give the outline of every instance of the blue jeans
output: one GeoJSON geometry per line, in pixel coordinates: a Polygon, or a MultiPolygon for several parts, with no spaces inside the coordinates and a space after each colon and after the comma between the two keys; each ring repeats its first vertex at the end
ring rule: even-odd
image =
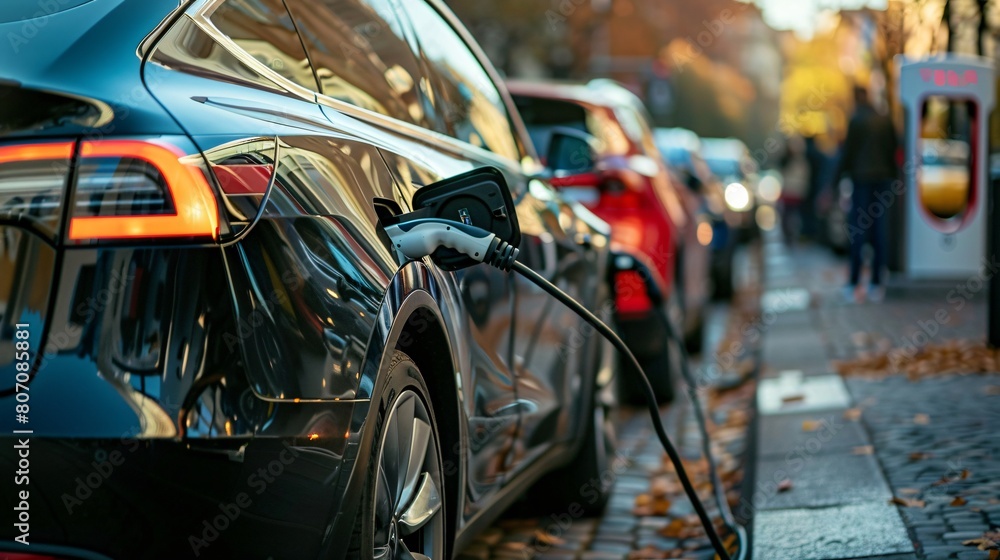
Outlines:
{"type": "Polygon", "coordinates": [[[850,286],[857,286],[860,280],[862,261],[862,251],[865,244],[870,243],[873,249],[871,285],[880,285],[882,269],[886,261],[887,243],[887,216],[889,209],[874,194],[888,192],[892,181],[886,180],[879,181],[854,181],[849,217],[850,263],[850,286]]]}

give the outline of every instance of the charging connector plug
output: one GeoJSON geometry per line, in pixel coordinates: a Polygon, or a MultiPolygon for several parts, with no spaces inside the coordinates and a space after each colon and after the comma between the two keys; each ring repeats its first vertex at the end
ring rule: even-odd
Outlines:
{"type": "Polygon", "coordinates": [[[421,218],[385,227],[385,231],[390,239],[395,250],[405,259],[417,259],[433,254],[440,246],[456,250],[479,262],[485,263],[506,272],[510,271],[517,257],[519,250],[486,230],[454,221],[437,218],[421,218]]]}

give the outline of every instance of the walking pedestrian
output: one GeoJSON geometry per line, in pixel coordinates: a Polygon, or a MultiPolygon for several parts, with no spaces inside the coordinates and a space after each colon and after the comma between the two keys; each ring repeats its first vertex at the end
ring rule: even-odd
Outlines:
{"type": "Polygon", "coordinates": [[[804,225],[806,211],[804,207],[808,198],[809,181],[811,173],[807,158],[805,140],[800,136],[794,135],[789,137],[786,146],[786,151],[781,161],[782,175],[782,186],[780,198],[782,228],[788,247],[794,247],[797,243],[804,230],[804,225]]]}
{"type": "Polygon", "coordinates": [[[898,173],[896,161],[897,135],[892,120],[874,107],[865,88],[856,85],[854,89],[855,111],[849,123],[847,136],[841,150],[841,157],[837,172],[833,178],[836,183],[845,175],[850,179],[853,185],[848,223],[848,233],[850,244],[850,276],[844,291],[845,298],[853,301],[865,296],[859,290],[864,245],[870,243],[873,255],[870,267],[870,287],[867,293],[868,301],[882,302],[885,293],[883,268],[885,264],[888,246],[886,217],[889,209],[876,207],[886,198],[875,196],[889,190],[898,173]]]}

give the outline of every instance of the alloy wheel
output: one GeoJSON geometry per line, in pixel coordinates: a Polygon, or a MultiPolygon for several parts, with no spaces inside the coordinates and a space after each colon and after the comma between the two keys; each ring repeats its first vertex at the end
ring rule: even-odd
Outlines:
{"type": "Polygon", "coordinates": [[[387,418],[379,449],[377,476],[374,495],[374,541],[373,559],[378,560],[425,560],[444,557],[443,475],[439,459],[437,436],[423,401],[412,390],[403,392],[395,402],[387,418]]]}

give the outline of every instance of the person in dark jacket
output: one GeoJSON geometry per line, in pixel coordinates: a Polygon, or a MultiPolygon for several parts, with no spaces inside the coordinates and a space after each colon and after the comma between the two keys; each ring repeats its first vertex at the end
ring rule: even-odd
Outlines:
{"type": "Polygon", "coordinates": [[[833,180],[838,181],[846,174],[853,184],[848,225],[848,235],[850,243],[850,278],[845,290],[845,297],[850,300],[857,299],[862,265],[862,249],[868,241],[874,250],[871,265],[871,288],[868,292],[868,300],[878,302],[884,298],[883,273],[887,251],[887,220],[888,208],[878,207],[888,198],[879,195],[889,190],[898,173],[896,162],[897,137],[895,128],[891,119],[877,111],[870,102],[867,90],[862,87],[854,87],[855,112],[850,121],[847,136],[842,148],[839,166],[833,180]]]}

